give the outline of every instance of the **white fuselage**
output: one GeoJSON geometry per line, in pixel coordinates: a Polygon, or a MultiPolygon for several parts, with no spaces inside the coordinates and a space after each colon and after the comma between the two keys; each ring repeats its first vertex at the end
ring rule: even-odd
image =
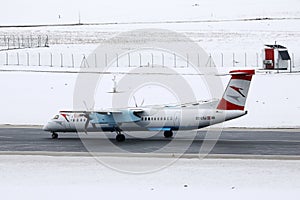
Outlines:
{"type": "Polygon", "coordinates": [[[173,107],[157,108],[143,108],[144,112],[135,115],[141,119],[134,122],[113,123],[104,121],[97,123],[88,122],[83,112],[65,113],[62,112],[58,115],[57,115],[42,128],[46,131],[57,132],[74,132],[87,131],[91,132],[110,131],[116,131],[116,128],[123,131],[156,131],[163,130],[161,131],[176,130],[193,130],[201,128],[226,121],[245,115],[248,112],[240,110],[225,110],[207,109],[203,109],[196,107],[182,108],[173,107]]]}

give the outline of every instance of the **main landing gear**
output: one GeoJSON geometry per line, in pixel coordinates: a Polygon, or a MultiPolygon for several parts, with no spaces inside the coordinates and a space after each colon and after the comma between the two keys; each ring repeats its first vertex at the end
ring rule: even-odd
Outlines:
{"type": "Polygon", "coordinates": [[[121,133],[118,133],[116,137],[116,141],[118,142],[122,142],[125,141],[125,135],[121,133]]]}
{"type": "Polygon", "coordinates": [[[52,137],[51,135],[52,139],[57,139],[58,138],[58,134],[54,132],[52,132],[52,137]]]}
{"type": "Polygon", "coordinates": [[[121,142],[125,141],[125,136],[126,135],[122,134],[122,130],[120,128],[116,128],[117,135],[116,136],[116,140],[117,142],[121,142]]]}
{"type": "Polygon", "coordinates": [[[171,129],[170,131],[164,131],[164,136],[165,138],[169,138],[173,137],[173,133],[171,129]]]}

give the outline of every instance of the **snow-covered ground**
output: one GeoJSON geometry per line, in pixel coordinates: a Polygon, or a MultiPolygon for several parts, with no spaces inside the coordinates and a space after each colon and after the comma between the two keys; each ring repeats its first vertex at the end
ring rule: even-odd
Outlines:
{"type": "MultiPolygon", "coordinates": [[[[39,48],[3,51],[0,52],[0,71],[0,86],[1,96],[0,107],[1,113],[0,124],[42,124],[59,110],[73,109],[73,95],[77,73],[60,73],[30,72],[30,70],[37,71],[59,71],[76,72],[83,61],[83,56],[89,55],[97,47],[97,43],[105,43],[110,38],[122,32],[138,29],[169,29],[183,34],[194,41],[211,54],[217,67],[218,73],[228,73],[231,69],[252,68],[262,68],[261,52],[264,44],[271,44],[275,42],[287,46],[293,58],[293,71],[298,71],[300,67],[300,35],[299,10],[300,2],[296,0],[282,1],[277,0],[255,1],[245,1],[241,4],[238,0],[220,1],[214,0],[209,2],[188,0],[189,1],[156,1],[149,3],[134,1],[125,2],[116,0],[108,2],[87,1],[84,5],[76,1],[69,7],[70,1],[56,3],[63,9],[58,9],[45,3],[41,4],[35,0],[30,0],[27,4],[32,4],[36,11],[21,18],[11,12],[13,9],[15,14],[18,10],[15,6],[24,3],[6,2],[6,9],[0,15],[5,15],[0,21],[2,25],[23,24],[40,24],[77,22],[78,12],[80,10],[82,22],[119,22],[122,24],[89,25],[75,26],[28,27],[0,28],[0,35],[48,35],[50,48],[39,48]],[[249,18],[256,20],[244,21],[249,18]],[[155,15],[152,13],[155,7],[155,15]],[[25,72],[17,70],[29,70],[25,72]],[[223,63],[221,59],[223,55],[223,63]]],[[[249,115],[225,124],[225,126],[236,127],[258,127],[269,128],[286,127],[290,128],[299,127],[300,107],[298,89],[300,74],[278,74],[274,73],[268,74],[258,72],[253,79],[246,107],[249,111],[249,115]]],[[[102,86],[101,98],[112,99],[106,91],[111,91],[113,86],[112,75],[108,75],[102,86]]],[[[196,85],[193,88],[198,99],[208,99],[196,85]]],[[[186,76],[187,81],[195,85],[197,77],[186,76]]],[[[230,76],[219,76],[225,87],[230,76]]],[[[137,97],[141,103],[143,98],[147,104],[152,104],[147,97],[137,97]]],[[[96,106],[100,108],[110,107],[109,103],[96,106]]],[[[149,37],[151,41],[157,42],[160,38],[149,37]]],[[[138,65],[138,58],[134,64],[133,56],[131,65],[138,65]]],[[[143,56],[143,65],[148,64],[143,56]]],[[[155,58],[156,62],[160,62],[161,58],[155,58]]],[[[52,1],[51,5],[55,5],[56,1],[52,1]]],[[[23,8],[30,8],[25,4],[23,8]]],[[[99,55],[102,59],[105,55],[99,55]]],[[[221,98],[221,92],[217,98],[221,98]]]]}
{"type": "Polygon", "coordinates": [[[141,171],[145,168],[153,167],[153,170],[163,160],[167,160],[172,158],[110,157],[104,159],[109,162],[122,163],[123,168],[130,169],[130,173],[115,171],[103,165],[90,157],[68,157],[60,156],[56,157],[46,156],[31,156],[1,155],[0,158],[0,188],[2,198],[7,199],[60,199],[67,198],[78,199],[96,197],[100,198],[127,199],[141,199],[166,198],[179,199],[192,197],[216,199],[266,199],[280,199],[284,198],[293,199],[297,199],[299,195],[300,182],[299,165],[299,160],[256,160],[251,159],[247,160],[233,159],[180,159],[173,164],[153,173],[148,173],[134,174],[135,170],[141,171]]]}

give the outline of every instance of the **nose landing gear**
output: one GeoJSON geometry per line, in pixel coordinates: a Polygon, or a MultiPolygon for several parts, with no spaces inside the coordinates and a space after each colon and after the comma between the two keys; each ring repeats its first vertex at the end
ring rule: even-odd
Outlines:
{"type": "Polygon", "coordinates": [[[58,138],[58,134],[54,132],[52,132],[52,137],[51,135],[52,139],[57,139],[58,138]]]}

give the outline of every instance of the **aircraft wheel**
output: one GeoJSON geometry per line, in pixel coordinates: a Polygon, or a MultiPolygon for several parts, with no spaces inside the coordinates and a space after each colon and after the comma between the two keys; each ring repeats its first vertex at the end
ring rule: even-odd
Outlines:
{"type": "Polygon", "coordinates": [[[125,135],[123,134],[117,134],[116,138],[117,142],[121,142],[125,141],[125,135]]]}
{"type": "Polygon", "coordinates": [[[164,131],[164,136],[165,138],[169,138],[173,137],[173,132],[171,131],[164,131]]]}
{"type": "Polygon", "coordinates": [[[52,139],[57,139],[58,138],[58,134],[54,132],[52,134],[52,139]]]}

